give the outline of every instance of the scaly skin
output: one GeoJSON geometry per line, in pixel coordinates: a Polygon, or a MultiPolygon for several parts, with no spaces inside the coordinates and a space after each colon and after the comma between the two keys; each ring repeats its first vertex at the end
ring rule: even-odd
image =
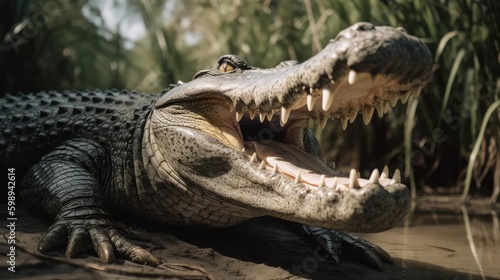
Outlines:
{"type": "MultiPolygon", "coordinates": [[[[270,69],[261,69],[250,66],[242,59],[232,55],[222,56],[214,69],[199,72],[191,82],[177,85],[159,98],[134,92],[54,92],[24,95],[9,95],[0,101],[0,156],[3,166],[16,167],[19,175],[24,177],[20,187],[22,196],[31,204],[44,210],[56,220],[46,237],[41,240],[39,247],[43,252],[59,244],[61,238],[69,235],[66,255],[71,258],[84,249],[88,238],[103,261],[110,262],[114,260],[113,248],[136,262],[158,264],[158,260],[143,249],[129,242],[114,229],[105,208],[108,204],[160,223],[216,227],[230,226],[251,218],[266,215],[308,225],[308,230],[324,236],[316,227],[346,231],[375,232],[391,228],[403,220],[409,209],[410,194],[406,186],[400,183],[399,171],[390,179],[386,170],[380,173],[375,169],[370,179],[359,179],[354,169],[348,176],[320,162],[318,142],[308,128],[309,119],[317,119],[323,127],[328,118],[339,118],[344,129],[361,112],[365,123],[369,122],[375,110],[381,115],[400,98],[404,103],[410,95],[417,96],[430,77],[432,60],[429,50],[421,41],[398,28],[375,27],[367,23],[359,23],[343,31],[321,52],[302,64],[290,61],[270,69]]],[[[360,242],[355,250],[369,250],[380,259],[386,260],[385,252],[372,244],[360,242]]],[[[347,235],[335,233],[331,239],[358,240],[347,235]]],[[[329,250],[335,256],[339,250],[329,250]]]]}

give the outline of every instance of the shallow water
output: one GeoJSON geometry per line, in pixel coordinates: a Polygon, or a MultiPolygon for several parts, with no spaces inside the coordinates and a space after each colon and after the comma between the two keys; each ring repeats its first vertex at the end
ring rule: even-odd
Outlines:
{"type": "MultiPolygon", "coordinates": [[[[419,263],[420,268],[425,268],[427,263],[431,267],[439,266],[451,272],[460,272],[464,276],[473,279],[485,279],[500,278],[500,232],[499,211],[489,209],[471,210],[464,207],[455,206],[448,209],[438,209],[434,207],[422,206],[410,215],[404,226],[395,228],[382,233],[374,234],[359,234],[385,249],[396,259],[396,263],[404,268],[415,268],[415,262],[419,263]]],[[[450,277],[449,280],[457,277],[450,277]]]]}

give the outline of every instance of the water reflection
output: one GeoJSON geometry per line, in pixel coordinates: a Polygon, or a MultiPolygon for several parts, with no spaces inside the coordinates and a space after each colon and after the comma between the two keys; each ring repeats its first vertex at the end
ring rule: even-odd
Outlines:
{"type": "Polygon", "coordinates": [[[469,209],[464,206],[451,206],[445,207],[441,205],[419,204],[409,217],[404,226],[395,228],[385,232],[376,234],[366,234],[360,235],[381,246],[391,254],[401,266],[411,268],[416,261],[442,267],[452,271],[468,274],[472,278],[480,278],[484,279],[495,278],[500,278],[500,224],[498,214],[498,210],[477,208],[469,209]]]}

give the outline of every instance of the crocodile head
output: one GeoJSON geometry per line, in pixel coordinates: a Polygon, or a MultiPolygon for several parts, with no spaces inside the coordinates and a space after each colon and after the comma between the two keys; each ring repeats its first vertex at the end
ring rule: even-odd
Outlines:
{"type": "Polygon", "coordinates": [[[430,77],[432,61],[429,49],[418,39],[410,35],[402,28],[376,27],[368,23],[358,23],[344,30],[319,53],[303,63],[288,61],[270,69],[252,67],[239,57],[232,55],[222,56],[214,69],[198,72],[192,81],[177,86],[160,98],[155,104],[144,135],[146,168],[154,188],[166,209],[169,223],[187,221],[195,224],[211,226],[228,226],[255,216],[267,215],[311,225],[340,230],[370,232],[385,230],[400,223],[408,213],[411,193],[401,182],[399,170],[390,177],[387,171],[374,170],[369,179],[360,178],[355,170],[345,174],[319,160],[319,143],[308,128],[311,119],[316,120],[324,127],[327,119],[339,119],[343,129],[361,113],[365,125],[369,123],[375,110],[381,116],[400,99],[404,104],[412,94],[416,98],[430,77]]]}

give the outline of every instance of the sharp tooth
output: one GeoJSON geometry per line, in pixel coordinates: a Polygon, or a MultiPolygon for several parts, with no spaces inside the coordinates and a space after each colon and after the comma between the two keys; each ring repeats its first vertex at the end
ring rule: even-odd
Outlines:
{"type": "Polygon", "coordinates": [[[231,113],[235,108],[235,106],[230,102],[229,104],[228,102],[229,110],[231,113]]]}
{"type": "Polygon", "coordinates": [[[345,116],[341,116],[343,117],[340,117],[341,125],[343,130],[345,130],[347,126],[349,118],[345,116]]]}
{"type": "Polygon", "coordinates": [[[355,169],[351,169],[349,179],[349,187],[352,188],[360,188],[358,177],[357,173],[355,169]]]}
{"type": "Polygon", "coordinates": [[[379,184],[378,183],[380,177],[380,174],[378,170],[379,169],[374,169],[371,174],[370,178],[369,179],[369,183],[375,184],[379,184]]]}
{"type": "Polygon", "coordinates": [[[272,171],[274,173],[272,174],[277,173],[279,172],[279,170],[278,165],[279,164],[275,163],[272,171]]]}
{"type": "Polygon", "coordinates": [[[398,99],[398,95],[394,93],[390,93],[390,103],[392,107],[395,107],[397,103],[398,99]]]}
{"type": "Polygon", "coordinates": [[[250,159],[250,162],[257,163],[258,162],[257,159],[257,154],[254,152],[250,159]]]}
{"type": "Polygon", "coordinates": [[[263,123],[265,119],[266,115],[265,113],[259,113],[259,118],[261,123],[263,123]]]}
{"type": "Polygon", "coordinates": [[[413,88],[412,89],[411,91],[413,96],[416,98],[418,98],[421,92],[422,87],[423,86],[419,85],[413,88]]]}
{"type": "Polygon", "coordinates": [[[377,111],[379,117],[382,117],[384,113],[383,111],[384,107],[383,108],[384,104],[383,100],[379,99],[376,99],[375,104],[374,104],[377,111]]]}
{"type": "Polygon", "coordinates": [[[267,120],[270,121],[272,120],[274,113],[274,111],[270,111],[272,112],[267,113],[267,120]]]}
{"type": "Polygon", "coordinates": [[[337,177],[334,177],[332,181],[332,185],[328,187],[332,188],[336,188],[337,184],[337,177]]]}
{"type": "Polygon", "coordinates": [[[399,170],[400,169],[396,169],[393,175],[392,181],[393,179],[394,183],[400,183],[401,181],[401,174],[399,170]]]}
{"type": "Polygon", "coordinates": [[[322,188],[327,186],[326,185],[325,175],[321,175],[318,185],[318,188],[322,188]]]}
{"type": "Polygon", "coordinates": [[[378,75],[374,74],[372,74],[371,77],[372,84],[376,84],[376,83],[378,79],[378,75]]]}
{"type": "Polygon", "coordinates": [[[328,111],[333,101],[333,96],[332,87],[325,87],[323,90],[322,107],[323,111],[328,111]]]}
{"type": "Polygon", "coordinates": [[[411,92],[409,91],[403,93],[402,94],[401,92],[400,97],[402,104],[405,104],[408,100],[411,94],[411,92]]]}
{"type": "Polygon", "coordinates": [[[244,114],[244,113],[236,111],[236,119],[238,123],[242,118],[244,114]]]}
{"type": "Polygon", "coordinates": [[[369,122],[370,122],[374,112],[374,107],[368,105],[364,105],[363,108],[363,121],[366,126],[369,122]]]}
{"type": "Polygon", "coordinates": [[[284,126],[287,122],[291,111],[288,107],[288,109],[283,106],[281,109],[281,117],[280,119],[281,123],[280,121],[281,126],[284,126]]]}
{"type": "Polygon", "coordinates": [[[253,120],[255,118],[257,111],[255,110],[250,110],[249,113],[251,120],[253,120]]]}
{"type": "Polygon", "coordinates": [[[387,165],[385,166],[384,167],[380,176],[380,178],[388,178],[389,170],[387,165]]]}
{"type": "Polygon", "coordinates": [[[295,179],[295,183],[302,183],[302,180],[300,170],[296,175],[295,179]]]}
{"type": "Polygon", "coordinates": [[[266,165],[264,160],[262,160],[259,166],[260,171],[261,170],[266,168],[265,167],[266,165]]]}
{"type": "Polygon", "coordinates": [[[357,75],[356,71],[352,70],[350,70],[348,76],[348,83],[352,85],[353,84],[356,82],[357,75]]]}
{"type": "Polygon", "coordinates": [[[388,101],[384,101],[383,104],[383,112],[385,115],[388,111],[390,106],[390,102],[388,101]]]}
{"type": "Polygon", "coordinates": [[[314,107],[315,103],[319,97],[320,96],[307,95],[307,107],[309,111],[312,111],[314,107]]]}
{"type": "Polygon", "coordinates": [[[321,116],[320,123],[321,129],[324,129],[326,126],[327,121],[327,117],[323,116],[321,116]]]}
{"type": "Polygon", "coordinates": [[[349,113],[349,119],[350,123],[353,123],[356,118],[358,114],[358,112],[353,110],[352,109],[349,113]]]}

